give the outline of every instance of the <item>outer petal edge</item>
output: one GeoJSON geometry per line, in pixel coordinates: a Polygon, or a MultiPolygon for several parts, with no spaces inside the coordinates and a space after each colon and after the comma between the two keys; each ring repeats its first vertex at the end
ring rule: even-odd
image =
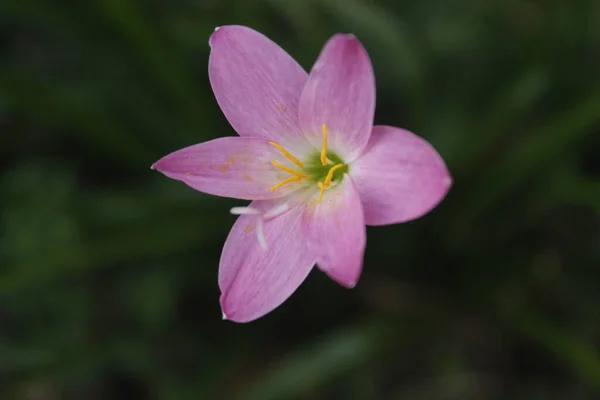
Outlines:
{"type": "Polygon", "coordinates": [[[300,123],[311,144],[316,148],[320,148],[322,139],[322,124],[327,125],[331,150],[339,154],[347,162],[353,161],[361,152],[367,144],[371,133],[375,108],[375,79],[370,59],[365,49],[357,38],[352,35],[337,34],[327,42],[312,69],[300,99],[299,112],[300,123]]]}
{"type": "Polygon", "coordinates": [[[286,173],[274,167],[271,161],[275,160],[284,165],[290,162],[279,151],[269,144],[266,139],[257,138],[223,137],[181,149],[170,154],[157,161],[152,167],[170,178],[181,181],[201,192],[220,196],[250,200],[280,198],[300,188],[300,183],[293,182],[275,191],[271,190],[272,186],[287,177],[286,173]]]}
{"type": "Polygon", "coordinates": [[[420,217],[428,213],[444,199],[452,184],[452,179],[444,162],[440,155],[427,141],[404,129],[387,126],[375,126],[369,144],[360,158],[350,166],[350,172],[360,194],[365,214],[366,225],[383,225],[406,222],[420,217]]]}
{"type": "Polygon", "coordinates": [[[209,41],[211,48],[209,59],[209,79],[218,104],[232,126],[240,136],[251,136],[267,138],[287,147],[306,148],[308,144],[301,133],[297,113],[300,96],[307,79],[307,75],[303,68],[287,53],[274,42],[259,32],[245,26],[232,25],[219,27],[212,35],[209,41]]]}
{"type": "Polygon", "coordinates": [[[310,250],[316,254],[318,267],[335,281],[348,288],[352,288],[357,284],[362,270],[364,253],[366,245],[366,229],[359,195],[350,177],[346,175],[340,184],[334,188],[328,188],[321,202],[315,204],[313,199],[304,212],[304,230],[307,236],[310,250]]]}
{"type": "MultiPolygon", "coordinates": [[[[219,286],[222,292],[220,300],[222,311],[227,319],[237,322],[249,322],[261,317],[279,306],[295,291],[306,278],[315,264],[315,259],[307,249],[300,224],[302,214],[300,208],[295,208],[264,223],[264,235],[269,247],[266,251],[260,248],[254,232],[260,215],[243,215],[238,218],[231,231],[224,246],[219,269],[219,286]]],[[[279,200],[272,201],[254,201],[250,207],[266,212],[270,209],[277,208],[279,200]]]]}

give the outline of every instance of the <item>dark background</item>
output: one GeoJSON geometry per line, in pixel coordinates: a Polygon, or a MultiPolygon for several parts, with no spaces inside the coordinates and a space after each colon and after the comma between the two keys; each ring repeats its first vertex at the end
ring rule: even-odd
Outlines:
{"type": "Polygon", "coordinates": [[[600,399],[600,2],[593,0],[170,0],[1,0],[0,15],[0,398],[33,400],[206,399],[262,400],[279,399],[517,400],[600,399]],[[180,147],[234,133],[216,104],[207,79],[208,39],[215,26],[234,23],[248,25],[270,36],[309,70],[325,41],[336,32],[352,32],[360,38],[372,56],[378,87],[376,122],[407,128],[426,138],[441,152],[455,180],[447,199],[427,217],[403,225],[369,228],[364,273],[355,290],[343,289],[316,270],[284,306],[256,322],[241,325],[221,320],[216,276],[220,249],[235,218],[227,210],[245,203],[204,195],[148,169],[155,160],[180,147]]]}

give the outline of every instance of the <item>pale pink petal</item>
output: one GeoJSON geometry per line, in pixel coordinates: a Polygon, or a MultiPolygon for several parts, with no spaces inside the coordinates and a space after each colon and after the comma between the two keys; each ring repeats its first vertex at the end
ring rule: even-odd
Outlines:
{"type": "Polygon", "coordinates": [[[366,51],[360,42],[352,35],[337,34],[327,42],[311,71],[308,81],[302,93],[299,110],[300,122],[313,147],[321,148],[322,136],[322,124],[326,125],[329,137],[329,148],[349,162],[355,159],[367,144],[372,128],[375,104],[375,81],[371,63],[366,51]]]}
{"type": "Polygon", "coordinates": [[[304,214],[304,228],[308,238],[310,248],[317,256],[317,263],[320,269],[327,273],[330,277],[342,285],[348,287],[354,287],[359,279],[362,268],[364,251],[366,243],[366,229],[359,195],[351,179],[346,175],[338,186],[327,189],[320,203],[315,203],[316,196],[306,206],[304,214]]]}
{"type": "MultiPolygon", "coordinates": [[[[261,218],[259,215],[241,215],[234,225],[227,239],[222,253],[219,271],[219,285],[221,292],[220,301],[224,318],[238,322],[249,322],[266,314],[280,305],[294,292],[305,279],[315,264],[315,258],[308,252],[301,228],[301,208],[295,208],[287,212],[264,222],[263,233],[268,248],[264,251],[259,245],[255,231],[261,218]]],[[[249,207],[253,209],[258,209],[264,213],[272,209],[279,208],[278,201],[255,201],[249,207]]]]}
{"type": "Polygon", "coordinates": [[[152,167],[169,177],[183,182],[195,189],[202,192],[215,195],[249,200],[279,198],[284,196],[298,189],[302,183],[292,182],[272,192],[271,187],[292,175],[273,166],[272,159],[291,168],[297,168],[265,139],[257,138],[225,137],[184,148],[168,155],[156,162],[152,167]]]}
{"type": "Polygon", "coordinates": [[[436,150],[425,140],[408,131],[398,128],[386,126],[375,126],[368,146],[363,154],[350,167],[350,173],[359,191],[364,210],[366,225],[383,225],[404,222],[418,218],[432,210],[445,196],[452,184],[452,180],[443,160],[436,150]]]}
{"type": "Polygon", "coordinates": [[[306,147],[307,143],[300,130],[298,120],[298,106],[301,93],[307,79],[307,74],[295,60],[275,43],[257,31],[243,26],[222,26],[215,31],[209,41],[211,48],[209,63],[209,78],[218,104],[234,129],[242,136],[256,136],[270,139],[284,146],[299,147],[306,147]]]}

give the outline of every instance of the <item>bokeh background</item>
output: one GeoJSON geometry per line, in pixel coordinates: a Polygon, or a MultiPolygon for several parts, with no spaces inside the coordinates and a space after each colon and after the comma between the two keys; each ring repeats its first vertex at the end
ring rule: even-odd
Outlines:
{"type": "Polygon", "coordinates": [[[1,0],[0,9],[0,398],[32,400],[208,399],[263,400],[286,399],[508,400],[600,399],[600,2],[593,0],[261,0],[1,0]],[[235,135],[216,104],[207,79],[208,39],[215,26],[236,23],[250,26],[269,35],[309,70],[325,41],[337,31],[352,32],[360,38],[372,56],[378,87],[376,122],[405,127],[428,139],[444,157],[455,179],[449,197],[432,213],[409,224],[369,228],[364,273],[355,290],[344,290],[316,269],[293,297],[274,312],[249,325],[222,321],[218,303],[217,268],[221,247],[235,218],[227,210],[244,202],[206,196],[148,169],[160,157],[179,148],[220,136],[235,135]]]}

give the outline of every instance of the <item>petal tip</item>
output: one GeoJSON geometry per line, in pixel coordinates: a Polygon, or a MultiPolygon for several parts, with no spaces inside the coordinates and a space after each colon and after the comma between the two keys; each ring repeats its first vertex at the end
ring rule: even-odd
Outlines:
{"type": "Polygon", "coordinates": [[[210,36],[208,41],[209,47],[211,47],[212,48],[214,44],[215,36],[220,28],[221,27],[216,27],[213,32],[210,36]]]}
{"type": "Polygon", "coordinates": [[[360,276],[352,278],[345,276],[336,274],[331,271],[324,269],[319,266],[323,272],[333,280],[339,284],[341,286],[347,289],[354,289],[356,286],[359,280],[360,276]]]}
{"type": "Polygon", "coordinates": [[[209,38],[209,45],[212,49],[213,45],[214,47],[215,41],[220,33],[221,32],[225,30],[223,28],[227,26],[216,26],[213,31],[209,38]]]}
{"type": "Polygon", "coordinates": [[[360,41],[355,34],[351,33],[338,33],[332,37],[332,40],[341,42],[347,45],[358,45],[362,48],[362,45],[360,41]]]}
{"type": "Polygon", "coordinates": [[[228,290],[221,293],[219,301],[222,314],[222,320],[226,321],[225,320],[237,323],[249,322],[243,318],[243,310],[241,314],[238,306],[233,303],[229,297],[230,291],[228,290]]]}
{"type": "Polygon", "coordinates": [[[444,186],[448,188],[452,186],[453,182],[452,177],[449,175],[443,179],[443,182],[444,186]]]}
{"type": "Polygon", "coordinates": [[[231,40],[235,40],[236,37],[240,35],[245,34],[253,30],[248,27],[240,25],[225,25],[221,26],[216,26],[213,31],[209,39],[209,46],[212,48],[215,44],[215,42],[218,38],[223,36],[223,40],[227,41],[231,40]]]}
{"type": "Polygon", "coordinates": [[[231,317],[231,310],[227,310],[227,297],[225,292],[222,292],[219,299],[219,302],[222,314],[222,320],[232,320],[231,317]]]}
{"type": "Polygon", "coordinates": [[[356,280],[345,283],[345,287],[348,289],[354,289],[359,281],[356,280]]]}
{"type": "MultiPolygon", "coordinates": [[[[345,288],[350,289],[354,289],[358,283],[362,271],[359,270],[358,274],[352,274],[355,275],[347,278],[342,282],[340,282],[345,288]]],[[[362,263],[361,264],[361,270],[362,270],[362,263]]]]}
{"type": "Polygon", "coordinates": [[[163,172],[164,169],[162,163],[163,165],[163,162],[164,158],[155,162],[151,165],[150,169],[154,171],[163,172]]]}

